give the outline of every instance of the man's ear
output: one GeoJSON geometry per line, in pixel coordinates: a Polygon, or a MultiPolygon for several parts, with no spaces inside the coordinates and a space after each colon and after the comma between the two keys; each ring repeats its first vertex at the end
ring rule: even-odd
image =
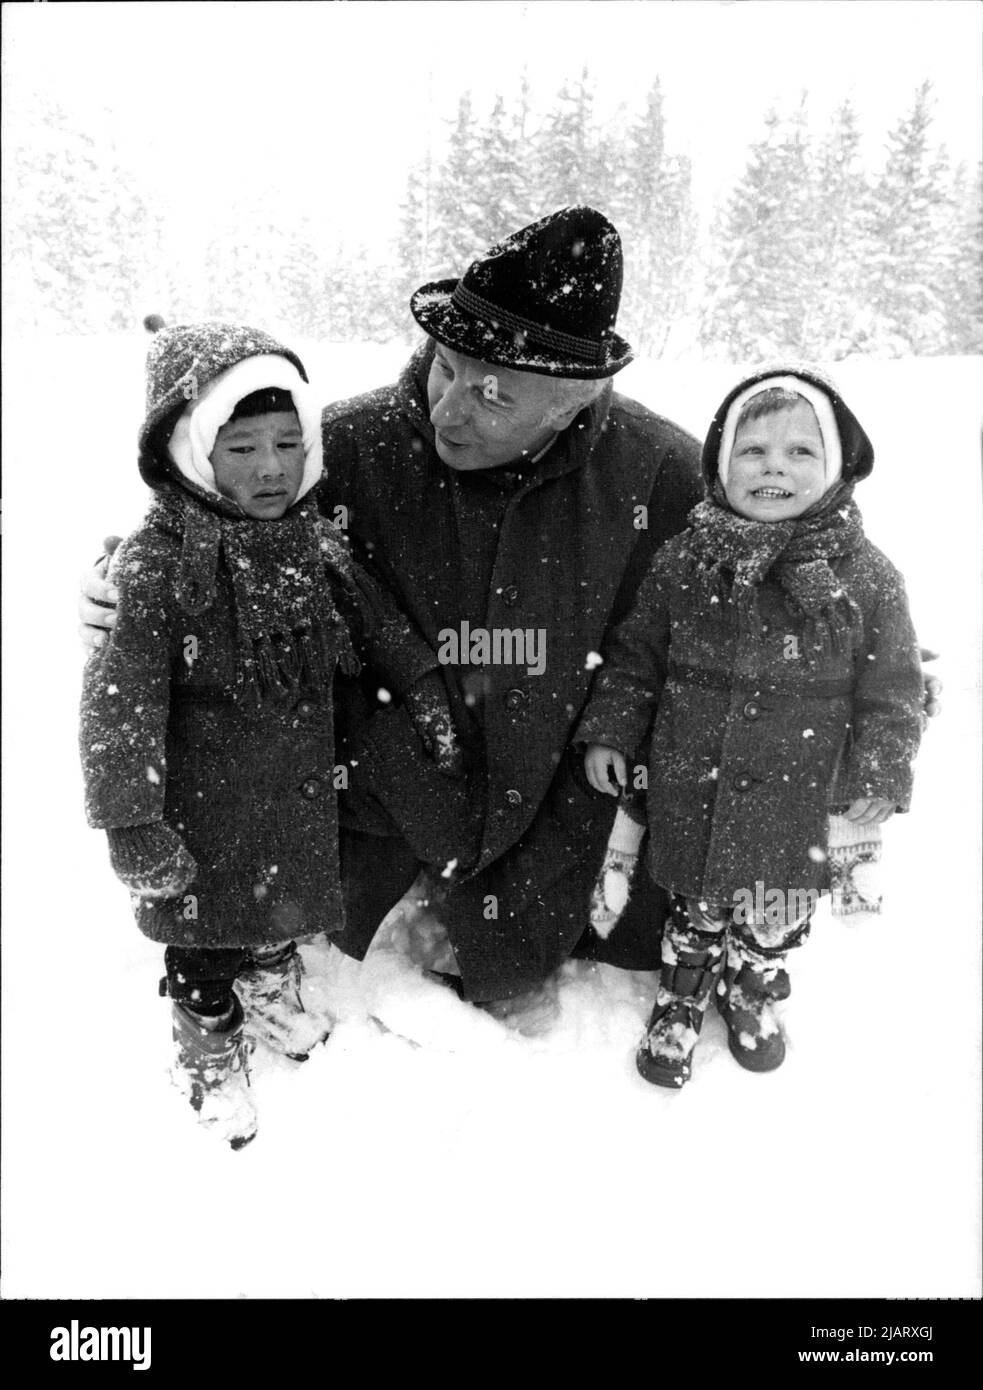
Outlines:
{"type": "Polygon", "coordinates": [[[575,396],[572,402],[562,405],[551,407],[547,417],[547,423],[549,427],[559,433],[566,429],[577,415],[583,409],[585,402],[575,396]]]}
{"type": "Polygon", "coordinates": [[[581,411],[593,401],[598,393],[590,388],[590,384],[586,383],[583,391],[573,392],[565,401],[557,403],[550,407],[546,423],[557,432],[561,432],[567,428],[581,411]]]}

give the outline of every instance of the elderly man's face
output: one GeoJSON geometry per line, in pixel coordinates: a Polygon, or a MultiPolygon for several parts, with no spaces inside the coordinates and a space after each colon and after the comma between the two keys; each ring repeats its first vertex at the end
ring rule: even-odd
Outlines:
{"type": "Polygon", "coordinates": [[[578,403],[560,405],[556,383],[550,378],[481,362],[438,343],[428,380],[428,398],[431,422],[435,428],[437,454],[445,464],[459,471],[482,470],[537,454],[555,434],[566,427],[581,408],[578,403]]]}

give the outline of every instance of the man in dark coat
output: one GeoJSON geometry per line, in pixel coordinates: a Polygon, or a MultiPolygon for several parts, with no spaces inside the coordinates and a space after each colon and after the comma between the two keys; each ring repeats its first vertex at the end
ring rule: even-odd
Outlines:
{"type": "Polygon", "coordinates": [[[324,414],[325,510],[347,528],[356,554],[379,575],[440,656],[454,718],[469,759],[468,777],[456,786],[434,774],[418,755],[408,723],[392,705],[364,720],[351,711],[347,721],[353,792],[343,807],[342,864],[347,926],[337,944],[361,959],[385,913],[412,884],[422,864],[448,865],[439,911],[461,970],[463,997],[476,1001],[513,996],[540,982],[573,952],[633,968],[657,968],[665,895],[644,883],[608,941],[585,931],[590,894],[615,816],[611,802],[591,789],[567,744],[587,696],[594,659],[610,626],[624,615],[657,547],[681,530],[699,495],[697,442],[677,426],[612,391],[610,378],[631,360],[631,348],[613,331],[623,277],[620,241],[614,228],[592,208],[564,209],[507,239],[471,266],[462,280],[426,285],[414,296],[411,309],[430,339],[416,351],[396,384],[329,408],[324,414]],[[503,661],[503,634],[537,649],[537,660],[503,661]]]}

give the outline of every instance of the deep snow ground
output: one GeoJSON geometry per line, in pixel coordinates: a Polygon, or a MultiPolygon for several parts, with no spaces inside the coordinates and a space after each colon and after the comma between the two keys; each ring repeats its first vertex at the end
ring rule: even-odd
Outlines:
{"type": "MultiPolygon", "coordinates": [[[[583,964],[567,966],[555,986],[560,1018],[544,1037],[524,1039],[424,979],[405,951],[405,932],[385,933],[362,968],[317,944],[304,950],[318,987],[328,990],[341,1019],[329,1043],[301,1067],[263,1056],[254,1072],[262,1126],[255,1144],[235,1155],[200,1133],[167,1082],[168,1006],[155,995],[161,952],[137,933],[100,836],[85,827],[74,737],[81,659],[75,628],[76,578],[108,531],[137,523],[145,500],[134,464],[145,340],[133,337],[7,345],[4,412],[7,508],[4,620],[3,1295],[10,1297],[417,1296],[963,1296],[980,1295],[979,484],[980,362],[841,363],[834,374],[874,440],[879,467],[857,494],[870,534],[908,575],[916,627],[941,652],[946,708],[922,745],[913,812],[886,827],[884,918],[866,928],[844,928],[821,910],[810,941],[792,964],[788,1063],[770,1078],[747,1075],[730,1059],[719,1019],[708,1017],[692,1083],[679,1096],[645,1085],[631,1059],[649,1004],[654,978],[583,964]],[[219,1260],[196,1261],[186,1252],[204,1237],[224,1250],[219,1260]]],[[[735,369],[637,363],[618,386],[701,434],[735,369]]],[[[323,348],[308,355],[326,400],[392,378],[401,350],[323,348]]]]}

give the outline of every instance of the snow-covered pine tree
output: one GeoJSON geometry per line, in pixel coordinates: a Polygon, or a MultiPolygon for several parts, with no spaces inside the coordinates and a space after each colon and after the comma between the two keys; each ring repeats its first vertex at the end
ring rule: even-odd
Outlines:
{"type": "Polygon", "coordinates": [[[847,98],[833,114],[828,131],[817,147],[813,172],[811,217],[814,230],[814,297],[810,305],[808,341],[803,343],[805,355],[814,360],[838,360],[856,349],[863,336],[865,314],[864,305],[869,249],[867,235],[870,188],[860,157],[860,132],[854,104],[847,98]]]}
{"type": "Polygon", "coordinates": [[[948,249],[952,244],[949,158],[943,146],[931,147],[929,136],[932,117],[931,83],[926,81],[917,89],[911,109],[888,134],[884,171],[873,181],[868,218],[865,295],[868,317],[862,348],[867,352],[893,356],[933,354],[945,350],[946,332],[945,286],[948,249]]]}
{"type": "Polygon", "coordinates": [[[814,342],[812,320],[817,278],[815,225],[812,218],[810,142],[803,100],[796,112],[784,121],[773,108],[765,116],[765,136],[750,147],[746,169],[713,228],[713,290],[709,296],[698,335],[708,357],[752,360],[787,354],[808,356],[814,342]]]}
{"type": "Polygon", "coordinates": [[[461,272],[486,246],[482,232],[488,214],[476,192],[476,174],[485,156],[483,135],[473,110],[470,92],[465,92],[460,97],[446,156],[440,165],[431,202],[432,218],[428,244],[431,264],[436,265],[438,278],[461,272]]]}
{"type": "Polygon", "coordinates": [[[983,166],[979,166],[972,176],[961,163],[955,171],[949,194],[951,236],[944,254],[944,267],[941,284],[945,325],[944,352],[954,354],[983,354],[983,166]]]}
{"type": "Polygon", "coordinates": [[[146,282],[155,264],[160,230],[158,214],[133,171],[120,160],[113,141],[111,117],[94,120],[95,133],[84,130],[58,105],[39,94],[19,117],[16,137],[7,153],[7,176],[4,184],[5,266],[8,295],[8,328],[87,333],[134,327],[146,310],[146,282]]]}
{"type": "Polygon", "coordinates": [[[595,87],[586,66],[577,80],[565,82],[557,94],[553,108],[546,116],[535,143],[538,160],[541,215],[565,205],[589,204],[606,213],[615,192],[615,182],[609,160],[609,150],[598,128],[594,111],[595,87]]]}
{"type": "Polygon", "coordinates": [[[626,335],[641,355],[660,357],[664,352],[670,335],[684,317],[693,276],[696,223],[691,194],[691,172],[688,158],[671,156],[666,149],[663,95],[658,77],[647,93],[644,113],[629,125],[622,138],[608,137],[611,186],[606,211],[622,233],[625,258],[625,285],[620,318],[626,335]]]}
{"type": "Polygon", "coordinates": [[[488,120],[481,125],[479,138],[480,158],[473,172],[472,195],[479,213],[473,227],[481,248],[489,246],[542,215],[537,194],[537,171],[523,133],[529,121],[528,87],[524,86],[518,105],[508,107],[503,96],[496,95],[488,120]]]}

